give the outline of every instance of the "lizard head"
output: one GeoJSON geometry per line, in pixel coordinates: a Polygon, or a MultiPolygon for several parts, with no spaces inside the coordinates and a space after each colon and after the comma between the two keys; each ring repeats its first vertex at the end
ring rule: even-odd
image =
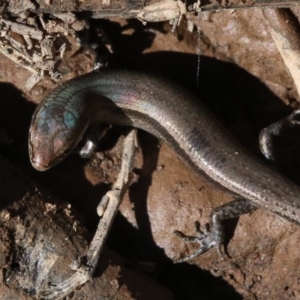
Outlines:
{"type": "Polygon", "coordinates": [[[40,171],[44,171],[54,166],[63,160],[74,149],[81,139],[87,127],[82,120],[79,120],[79,114],[74,111],[69,110],[59,104],[52,103],[50,102],[42,102],[37,108],[33,116],[29,133],[29,149],[30,161],[34,168],[40,171]]]}

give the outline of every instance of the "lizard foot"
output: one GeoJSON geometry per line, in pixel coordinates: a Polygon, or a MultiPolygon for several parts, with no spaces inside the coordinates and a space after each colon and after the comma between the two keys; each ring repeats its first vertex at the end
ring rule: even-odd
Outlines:
{"type": "Polygon", "coordinates": [[[243,214],[253,212],[257,208],[251,201],[244,199],[236,199],[236,200],[226,203],[216,208],[212,211],[210,219],[209,229],[207,225],[203,232],[200,227],[200,223],[198,222],[195,223],[195,228],[197,235],[196,237],[189,237],[178,231],[175,231],[175,234],[187,242],[191,242],[201,244],[198,250],[192,254],[188,256],[176,261],[175,263],[184,262],[196,257],[201,254],[207,251],[211,248],[216,247],[220,256],[225,260],[230,256],[224,251],[224,238],[225,234],[224,229],[222,222],[223,220],[236,218],[243,214]]]}
{"type": "Polygon", "coordinates": [[[218,240],[218,236],[215,235],[213,231],[210,231],[207,227],[202,231],[200,227],[200,223],[199,222],[195,222],[195,230],[197,234],[197,236],[188,236],[179,231],[175,231],[174,233],[180,238],[187,242],[197,243],[201,245],[200,246],[198,250],[190,255],[176,261],[175,262],[175,263],[179,263],[187,261],[194,258],[203,253],[207,251],[211,248],[217,246],[219,247],[220,244],[218,240]]]}

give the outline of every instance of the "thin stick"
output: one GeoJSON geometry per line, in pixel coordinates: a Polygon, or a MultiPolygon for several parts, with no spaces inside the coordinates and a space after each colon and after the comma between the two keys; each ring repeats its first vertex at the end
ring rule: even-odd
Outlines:
{"type": "Polygon", "coordinates": [[[296,22],[295,18],[288,9],[277,9],[267,8],[263,10],[264,16],[269,26],[269,30],[276,45],[281,55],[290,74],[294,81],[298,94],[300,96],[300,40],[299,23],[296,22]]]}
{"type": "Polygon", "coordinates": [[[215,11],[233,9],[244,9],[261,8],[274,7],[272,8],[289,7],[298,6],[300,1],[296,0],[264,0],[246,1],[242,1],[234,0],[230,1],[216,0],[213,1],[209,0],[201,0],[201,11],[215,11]]]}
{"type": "Polygon", "coordinates": [[[97,265],[106,239],[119,206],[130,183],[131,175],[136,145],[136,130],[132,130],[125,139],[123,152],[121,169],[117,180],[110,191],[102,198],[97,210],[98,214],[102,217],[100,221],[96,232],[86,256],[81,258],[82,264],[76,268],[76,272],[68,279],[54,287],[47,290],[41,293],[41,299],[55,299],[57,300],[65,297],[79,286],[91,279],[97,265]]]}

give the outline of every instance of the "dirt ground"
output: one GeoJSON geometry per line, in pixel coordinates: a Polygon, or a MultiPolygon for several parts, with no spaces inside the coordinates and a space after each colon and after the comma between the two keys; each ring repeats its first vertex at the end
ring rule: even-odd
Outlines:
{"type": "MultiPolygon", "coordinates": [[[[207,222],[212,209],[231,200],[230,196],[212,187],[198,177],[165,145],[149,134],[140,131],[139,136],[140,147],[136,157],[135,168],[136,179],[126,195],[107,241],[108,248],[114,251],[124,259],[126,267],[158,283],[171,292],[174,299],[300,299],[299,249],[300,235],[299,227],[267,211],[260,209],[251,214],[226,223],[227,233],[226,245],[231,259],[225,262],[215,250],[211,250],[187,263],[173,264],[173,261],[190,253],[196,248],[186,244],[172,233],[177,230],[193,235],[195,221],[200,220],[203,225],[207,222]]],[[[261,129],[286,115],[299,105],[299,99],[293,82],[271,37],[260,9],[203,13],[198,17],[190,15],[183,19],[173,34],[168,23],[155,23],[145,26],[136,20],[100,20],[92,22],[93,26],[101,25],[111,41],[115,66],[155,73],[164,76],[185,87],[197,96],[221,121],[243,145],[261,159],[258,147],[258,135],[261,129]],[[200,30],[187,31],[188,20],[194,22],[200,30]]],[[[1,154],[10,161],[27,177],[48,189],[56,197],[71,205],[79,213],[78,221],[93,234],[98,222],[96,205],[115,179],[119,170],[123,135],[126,131],[122,128],[113,128],[101,144],[96,154],[89,160],[82,160],[75,154],[58,166],[43,173],[34,170],[29,163],[27,141],[30,119],[36,105],[56,84],[49,79],[43,80],[28,93],[23,86],[30,73],[4,56],[0,56],[0,87],[2,94],[0,102],[0,128],[5,131],[11,142],[0,150],[1,154]]],[[[297,155],[299,142],[296,136],[278,143],[278,169],[299,184],[300,162],[297,155]]],[[[71,37],[63,64],[64,80],[90,71],[94,57],[86,50],[79,51],[71,37]]],[[[103,299],[99,296],[81,298],[75,292],[70,299],[103,299]]],[[[18,189],[18,182],[5,193],[15,194],[18,189]]],[[[128,287],[133,299],[145,299],[140,295],[132,292],[128,287]]],[[[1,260],[2,268],[7,268],[7,256],[1,260]]],[[[293,9],[295,15],[300,21],[300,10],[293,9]]],[[[167,299],[169,294],[160,293],[162,299],[167,299]]],[[[110,261],[110,257],[106,255],[103,259],[110,261]]],[[[9,245],[9,236],[5,240],[9,245]]]]}

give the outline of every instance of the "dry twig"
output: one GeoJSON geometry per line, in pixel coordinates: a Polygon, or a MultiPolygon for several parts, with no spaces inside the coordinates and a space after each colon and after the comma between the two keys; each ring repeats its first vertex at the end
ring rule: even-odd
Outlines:
{"type": "Polygon", "coordinates": [[[300,47],[299,24],[295,23],[294,17],[289,10],[285,9],[276,9],[268,8],[263,10],[264,17],[267,21],[269,26],[269,30],[276,45],[281,55],[290,74],[294,81],[298,94],[300,96],[300,47]]]}
{"type": "Polygon", "coordinates": [[[119,206],[130,183],[131,178],[130,174],[132,168],[136,145],[136,130],[132,130],[125,139],[123,152],[121,169],[118,177],[112,188],[102,199],[97,210],[98,214],[101,218],[98,227],[87,254],[83,257],[81,259],[80,265],[75,267],[76,272],[67,280],[41,293],[42,299],[61,299],[73,291],[79,286],[87,282],[92,276],[98,263],[105,241],[119,206]]]}

